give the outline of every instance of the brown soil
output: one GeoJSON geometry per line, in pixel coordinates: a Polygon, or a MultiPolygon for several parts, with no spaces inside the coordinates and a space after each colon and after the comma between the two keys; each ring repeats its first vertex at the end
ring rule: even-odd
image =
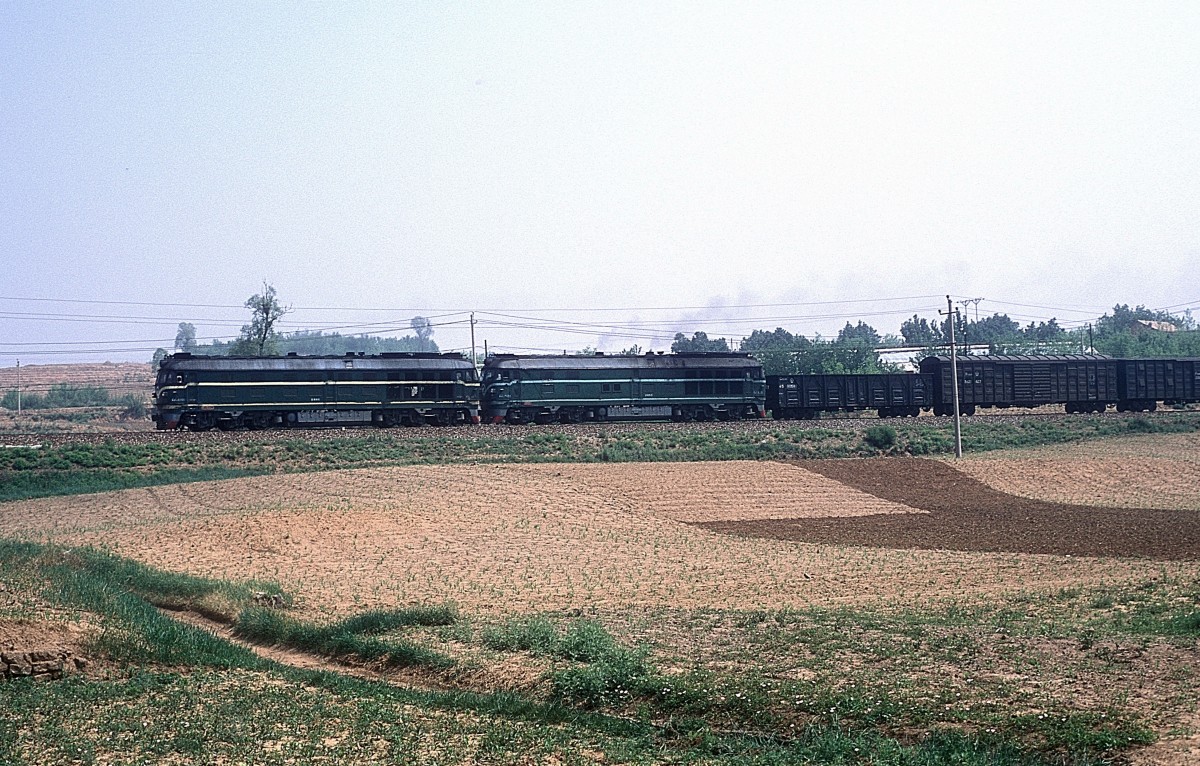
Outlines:
{"type": "Polygon", "coordinates": [[[857,518],[704,522],[698,526],[724,533],[837,545],[1093,556],[1141,557],[1170,560],[1200,558],[1200,515],[1193,511],[1153,509],[1118,509],[1047,502],[1001,493],[939,461],[916,459],[838,460],[805,462],[804,467],[860,490],[897,503],[929,511],[929,515],[875,516],[857,518]]]}
{"type": "Polygon", "coordinates": [[[50,648],[70,650],[74,655],[83,656],[86,643],[95,636],[96,630],[86,623],[42,619],[35,617],[0,617],[0,651],[27,651],[33,648],[50,648]]]}
{"type": "MultiPolygon", "coordinates": [[[[115,363],[107,362],[93,364],[23,365],[20,369],[20,381],[22,392],[44,394],[54,384],[68,384],[74,386],[94,386],[104,388],[114,395],[129,393],[145,394],[148,398],[153,388],[154,373],[150,363],[115,363]]],[[[0,392],[17,389],[18,377],[17,367],[0,367],[0,392]]]]}
{"type": "MultiPolygon", "coordinates": [[[[149,403],[153,392],[154,371],[149,363],[105,363],[93,364],[23,365],[20,369],[20,388],[24,395],[45,395],[54,385],[63,384],[79,387],[98,387],[106,389],[114,399],[131,393],[149,403]]],[[[80,407],[76,408],[24,410],[19,419],[15,411],[0,409],[0,433],[33,431],[122,433],[152,429],[154,424],[147,418],[135,419],[122,418],[124,407],[80,407]]],[[[0,368],[0,394],[18,387],[18,369],[14,366],[0,368]]]]}
{"type": "MultiPolygon", "coordinates": [[[[299,597],[302,613],[311,620],[365,609],[453,601],[469,613],[496,615],[584,608],[608,614],[648,607],[766,609],[837,604],[914,604],[959,595],[1136,581],[1145,576],[1144,562],[929,550],[888,550],[870,538],[857,548],[728,536],[678,518],[722,518],[730,531],[777,523],[785,528],[802,522],[745,521],[756,511],[741,499],[761,497],[766,515],[809,516],[808,523],[855,523],[855,518],[826,519],[874,508],[906,511],[907,503],[881,500],[809,472],[815,464],[715,463],[686,466],[655,464],[575,465],[577,464],[415,466],[259,477],[11,503],[4,506],[5,528],[10,536],[101,546],[164,569],[233,580],[271,579],[299,597]],[[785,494],[764,497],[764,486],[785,494]],[[789,482],[816,492],[785,489],[789,482]]],[[[894,512],[859,518],[872,525],[891,518],[918,522],[931,514],[894,512]]],[[[861,461],[861,465],[902,465],[909,461],[881,461],[861,461]]]]}
{"type": "Polygon", "coordinates": [[[1150,508],[1200,511],[1200,433],[1167,435],[1160,434],[975,455],[951,463],[953,467],[999,491],[1049,502],[1131,508],[1150,508]]]}
{"type": "MultiPolygon", "coordinates": [[[[666,463],[638,466],[634,471],[626,471],[611,465],[579,464],[569,466],[566,475],[593,495],[604,496],[655,516],[686,522],[837,517],[926,512],[863,492],[794,464],[745,461],[666,463]]],[[[554,475],[563,475],[561,465],[554,475]]]]}

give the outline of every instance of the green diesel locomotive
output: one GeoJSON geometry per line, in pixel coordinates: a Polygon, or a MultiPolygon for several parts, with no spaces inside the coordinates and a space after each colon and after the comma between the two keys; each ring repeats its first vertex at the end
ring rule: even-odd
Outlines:
{"type": "Polygon", "coordinates": [[[485,422],[509,424],[651,419],[683,421],[730,420],[765,417],[765,380],[761,364],[749,354],[730,353],[650,354],[641,355],[549,356],[493,355],[486,360],[483,370],[481,403],[485,422]]]}
{"type": "Polygon", "coordinates": [[[471,362],[459,354],[386,353],[381,355],[246,357],[201,356],[179,352],[162,360],[156,381],[153,416],[158,430],[189,429],[195,431],[321,425],[446,425],[479,423],[479,385],[477,372],[471,362]]]}

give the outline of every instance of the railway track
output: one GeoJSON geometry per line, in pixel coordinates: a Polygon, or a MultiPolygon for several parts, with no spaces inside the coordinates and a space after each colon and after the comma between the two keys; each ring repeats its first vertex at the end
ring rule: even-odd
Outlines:
{"type": "MultiPolygon", "coordinates": [[[[109,443],[124,444],[203,444],[226,443],[234,444],[291,441],[316,442],[348,438],[400,442],[411,439],[441,436],[449,439],[477,437],[490,434],[513,436],[530,434],[579,436],[593,434],[619,435],[623,433],[766,433],[780,429],[832,429],[848,431],[861,431],[876,425],[951,424],[951,418],[926,416],[916,419],[879,419],[874,417],[834,416],[811,420],[776,421],[771,419],[723,422],[617,422],[526,426],[492,425],[402,427],[385,429],[366,427],[325,427],[274,429],[258,431],[212,431],[196,433],[187,431],[123,431],[11,432],[0,434],[0,447],[109,443]]],[[[1152,413],[1111,413],[1080,415],[1057,412],[1016,412],[1010,411],[964,416],[963,423],[977,424],[992,421],[1009,424],[1027,421],[1076,421],[1081,418],[1120,420],[1134,418],[1167,419],[1198,410],[1162,410],[1152,413]]]]}

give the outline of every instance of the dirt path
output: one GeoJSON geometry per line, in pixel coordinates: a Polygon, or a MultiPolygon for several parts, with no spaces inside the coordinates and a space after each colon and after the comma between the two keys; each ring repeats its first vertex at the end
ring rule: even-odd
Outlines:
{"type": "Polygon", "coordinates": [[[455,688],[449,685],[433,683],[429,678],[420,678],[414,673],[398,670],[382,671],[358,664],[336,661],[327,657],[289,648],[256,644],[236,637],[231,626],[211,619],[191,611],[176,611],[160,609],[163,614],[171,618],[208,632],[228,642],[251,651],[260,657],[297,669],[331,672],[423,690],[434,690],[455,688]]]}
{"type": "Polygon", "coordinates": [[[1046,502],[1002,493],[940,461],[916,459],[805,461],[805,468],[882,499],[929,512],[925,514],[900,514],[842,518],[700,522],[696,526],[721,533],[823,544],[897,548],[1119,557],[1140,557],[1167,560],[1200,559],[1200,513],[1189,511],[1097,507],[1046,502]]]}

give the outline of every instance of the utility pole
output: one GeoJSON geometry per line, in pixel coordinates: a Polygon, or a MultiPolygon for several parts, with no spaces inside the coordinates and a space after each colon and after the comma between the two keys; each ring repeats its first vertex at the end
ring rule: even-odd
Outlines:
{"type": "Polygon", "coordinates": [[[17,417],[20,418],[22,410],[21,391],[21,383],[20,362],[18,358],[16,365],[17,373],[17,417]]]}
{"type": "MultiPolygon", "coordinates": [[[[963,306],[964,312],[967,308],[968,304],[974,304],[975,312],[975,321],[978,325],[978,305],[984,298],[974,298],[972,299],[964,299],[959,302],[963,306]]],[[[964,331],[964,337],[962,340],[964,344],[968,344],[976,339],[967,337],[970,334],[964,331]]]]}
{"type": "Polygon", "coordinates": [[[476,356],[475,331],[475,315],[473,311],[470,315],[471,351],[471,359],[473,366],[478,367],[478,364],[476,356]]]}
{"type": "Polygon", "coordinates": [[[966,308],[967,304],[973,304],[974,307],[975,320],[977,324],[979,320],[978,309],[978,304],[985,299],[981,297],[979,298],[965,299],[959,302],[966,308]]]}
{"type": "Polygon", "coordinates": [[[956,458],[962,458],[959,388],[957,369],[957,358],[954,329],[958,313],[953,307],[953,303],[949,295],[947,295],[948,310],[944,313],[947,317],[949,332],[951,359],[953,415],[956,458]]]}

